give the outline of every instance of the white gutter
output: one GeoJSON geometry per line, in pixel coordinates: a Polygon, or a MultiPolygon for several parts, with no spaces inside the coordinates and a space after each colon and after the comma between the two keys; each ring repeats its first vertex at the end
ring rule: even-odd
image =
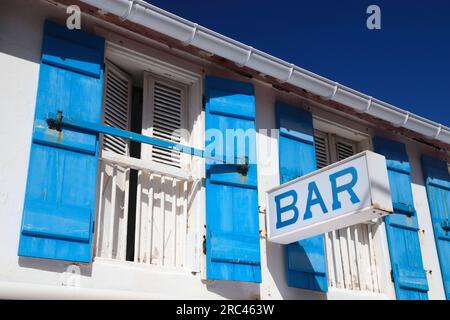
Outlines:
{"type": "Polygon", "coordinates": [[[420,134],[428,138],[450,144],[450,128],[406,111],[384,102],[359,92],[270,55],[191,22],[140,0],[81,0],[81,1],[118,16],[159,32],[182,42],[186,45],[192,45],[203,50],[225,58],[241,66],[245,66],[259,72],[308,91],[315,94],[350,107],[361,113],[365,113],[384,120],[395,126],[405,128],[420,134]]]}

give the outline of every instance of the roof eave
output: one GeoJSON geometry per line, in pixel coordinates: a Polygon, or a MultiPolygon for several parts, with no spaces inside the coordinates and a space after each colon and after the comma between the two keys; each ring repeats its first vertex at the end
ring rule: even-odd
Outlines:
{"type": "Polygon", "coordinates": [[[179,41],[185,46],[193,46],[210,53],[224,58],[243,68],[252,70],[278,80],[278,82],[297,87],[328,100],[350,107],[359,114],[366,114],[383,120],[398,128],[403,128],[409,131],[417,133],[430,141],[441,142],[437,145],[447,144],[447,150],[450,143],[450,128],[419,116],[367,95],[277,58],[191,22],[140,0],[81,0],[82,2],[108,12],[124,20],[128,20],[179,41]]]}

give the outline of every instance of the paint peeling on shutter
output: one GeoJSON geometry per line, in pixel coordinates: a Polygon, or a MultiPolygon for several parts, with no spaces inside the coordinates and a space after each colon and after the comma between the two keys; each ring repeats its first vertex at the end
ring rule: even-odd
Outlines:
{"type": "MultiPolygon", "coordinates": [[[[105,88],[104,99],[104,109],[103,120],[104,124],[117,128],[125,130],[130,130],[130,116],[132,89],[132,82],[129,76],[111,63],[107,62],[106,65],[105,88]]],[[[129,155],[129,142],[122,138],[111,136],[103,136],[103,150],[110,151],[123,155],[129,155]]]]}
{"type": "Polygon", "coordinates": [[[47,20],[44,27],[42,51],[32,140],[18,254],[20,256],[80,262],[91,262],[92,229],[94,216],[96,180],[98,164],[98,134],[79,131],[72,128],[63,128],[59,131],[47,128],[47,114],[61,111],[66,116],[93,123],[101,123],[101,107],[103,87],[104,39],[79,30],[70,30],[65,27],[47,20]]]}
{"type": "MultiPolygon", "coordinates": [[[[260,244],[258,202],[256,151],[255,110],[254,84],[227,79],[207,76],[205,80],[205,99],[206,103],[205,116],[205,130],[217,130],[225,139],[223,144],[214,149],[214,153],[223,155],[229,158],[236,156],[246,156],[249,162],[248,169],[245,173],[239,170],[240,166],[232,164],[225,164],[220,161],[207,161],[205,185],[206,201],[206,274],[207,280],[220,280],[261,282],[260,244]],[[226,130],[240,130],[247,131],[248,144],[236,149],[237,153],[229,147],[234,137],[227,135],[226,130]]],[[[206,137],[205,145],[210,147],[216,142],[214,137],[206,137]]]]}
{"type": "Polygon", "coordinates": [[[424,155],[422,155],[421,159],[428,199],[431,217],[438,256],[440,264],[442,279],[447,300],[450,299],[450,219],[450,174],[448,168],[448,163],[444,160],[424,155]]]}
{"type": "Polygon", "coordinates": [[[428,300],[428,287],[422,257],[418,232],[419,228],[417,216],[415,212],[413,196],[411,186],[410,166],[407,152],[405,144],[400,142],[376,136],[373,140],[374,148],[376,152],[385,156],[389,176],[390,188],[394,209],[394,213],[385,217],[388,245],[394,283],[397,299],[402,300],[428,300]],[[403,211],[407,207],[407,212],[403,211]]]}
{"type": "MultiPolygon", "coordinates": [[[[311,172],[317,169],[316,163],[314,134],[312,114],[310,112],[276,101],[276,112],[277,126],[279,129],[279,143],[278,147],[279,157],[280,183],[284,183],[311,172]]],[[[289,244],[285,246],[286,252],[286,270],[288,286],[324,292],[328,291],[327,274],[324,239],[323,234],[313,237],[289,244]]]]}

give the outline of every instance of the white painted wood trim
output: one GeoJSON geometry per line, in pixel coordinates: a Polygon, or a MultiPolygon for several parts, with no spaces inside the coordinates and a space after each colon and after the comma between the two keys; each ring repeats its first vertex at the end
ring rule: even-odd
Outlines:
{"type": "Polygon", "coordinates": [[[168,166],[164,166],[159,163],[156,163],[150,160],[141,159],[129,157],[121,155],[107,151],[103,151],[100,160],[106,163],[113,163],[120,166],[137,170],[151,171],[154,174],[176,178],[182,180],[193,180],[193,177],[189,173],[184,170],[168,166]]]}

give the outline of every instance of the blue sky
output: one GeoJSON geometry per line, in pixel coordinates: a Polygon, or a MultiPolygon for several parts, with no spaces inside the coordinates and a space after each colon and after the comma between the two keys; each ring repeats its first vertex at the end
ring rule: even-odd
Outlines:
{"type": "Polygon", "coordinates": [[[392,0],[388,1],[344,0],[337,1],[325,0],[290,0],[230,0],[224,1],[202,0],[149,0],[150,3],[218,32],[360,91],[450,127],[450,0],[421,1],[417,0],[392,0]],[[366,28],[366,8],[373,3],[381,7],[381,30],[370,30],[366,28]]]}

